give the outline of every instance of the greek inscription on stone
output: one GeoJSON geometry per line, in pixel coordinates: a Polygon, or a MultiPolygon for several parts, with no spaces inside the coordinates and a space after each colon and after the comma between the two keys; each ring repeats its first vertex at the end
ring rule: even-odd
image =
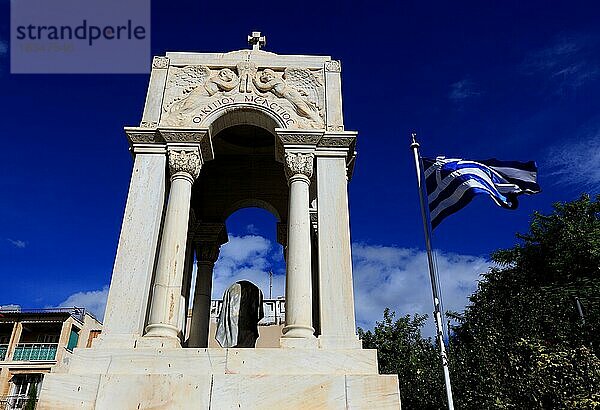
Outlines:
{"type": "Polygon", "coordinates": [[[199,107],[196,115],[192,119],[193,124],[200,124],[205,119],[207,115],[220,108],[233,105],[237,103],[250,103],[268,108],[281,118],[288,126],[295,124],[294,120],[289,112],[277,102],[262,96],[250,95],[242,95],[244,96],[226,97],[222,97],[203,106],[199,107]]]}

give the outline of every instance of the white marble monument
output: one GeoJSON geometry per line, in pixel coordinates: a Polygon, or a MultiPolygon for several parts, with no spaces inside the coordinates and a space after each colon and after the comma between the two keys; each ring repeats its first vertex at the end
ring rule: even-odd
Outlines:
{"type": "Polygon", "coordinates": [[[352,274],[347,185],[353,166],[357,133],[343,129],[340,62],[324,56],[279,55],[260,49],[267,41],[259,32],[248,37],[253,49],[221,53],[170,53],[154,58],[146,102],[140,127],[125,127],[134,160],[132,174],[107,303],[103,333],[91,349],[76,349],[71,359],[45,378],[38,409],[285,409],[304,408],[400,409],[397,376],[378,374],[376,351],[362,349],[356,334],[352,274]],[[251,206],[266,208],[278,219],[278,240],[284,246],[286,263],[286,299],[285,322],[279,348],[207,349],[212,273],[220,245],[227,241],[224,220],[238,209],[251,206]],[[190,297],[194,299],[189,338],[185,341],[186,311],[190,297]],[[191,275],[194,259],[199,269],[195,288],[191,289],[191,275]]]}

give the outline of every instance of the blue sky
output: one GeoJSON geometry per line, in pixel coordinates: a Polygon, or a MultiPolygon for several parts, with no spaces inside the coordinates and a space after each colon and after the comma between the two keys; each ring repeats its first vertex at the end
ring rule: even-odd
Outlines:
{"type": "MultiPolygon", "coordinates": [[[[501,2],[323,2],[303,8],[296,3],[247,3],[188,2],[174,1],[152,3],[152,54],[161,55],[168,51],[227,51],[246,48],[245,37],[251,30],[261,30],[268,38],[267,50],[282,54],[323,54],[341,60],[346,129],[359,131],[358,160],[349,190],[358,322],[369,327],[387,305],[402,313],[429,312],[431,308],[413,163],[409,147],[411,130],[418,132],[423,154],[538,161],[542,194],[522,199],[518,211],[504,211],[485,198],[477,198],[471,205],[444,221],[434,232],[447,308],[462,309],[491,251],[515,244],[514,232],[526,230],[530,214],[535,210],[549,211],[553,202],[575,199],[584,191],[598,193],[600,185],[600,25],[600,7],[592,2],[505,1],[501,2]]],[[[9,70],[9,0],[0,0],[0,106],[4,155],[0,167],[0,271],[4,284],[0,289],[0,305],[14,303],[27,307],[86,304],[100,316],[115,254],[132,162],[122,127],[140,123],[148,79],[147,75],[10,75],[9,70]]],[[[244,274],[263,281],[269,266],[276,270],[276,290],[284,289],[279,245],[274,242],[274,219],[264,211],[247,210],[235,214],[227,223],[232,240],[224,247],[215,274],[215,291],[244,274]]]]}

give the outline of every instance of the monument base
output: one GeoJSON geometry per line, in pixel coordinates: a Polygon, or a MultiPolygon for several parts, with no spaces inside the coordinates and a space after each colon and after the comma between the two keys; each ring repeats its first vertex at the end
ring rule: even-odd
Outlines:
{"type": "Polygon", "coordinates": [[[400,409],[400,400],[397,375],[378,375],[376,351],[364,349],[330,350],[320,349],[249,349],[138,348],[134,349],[76,349],[69,362],[58,368],[58,372],[45,375],[37,409],[59,409],[261,409],[265,408],[282,409],[306,408],[313,409],[400,409]]]}

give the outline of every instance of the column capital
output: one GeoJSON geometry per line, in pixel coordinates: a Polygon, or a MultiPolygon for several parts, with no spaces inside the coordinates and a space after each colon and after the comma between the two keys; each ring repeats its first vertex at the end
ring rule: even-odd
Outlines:
{"type": "Polygon", "coordinates": [[[196,243],[196,256],[198,264],[203,263],[209,263],[214,264],[218,258],[221,245],[216,242],[203,242],[199,243],[196,243]]]}
{"type": "Polygon", "coordinates": [[[220,246],[228,241],[228,238],[225,224],[221,223],[205,223],[199,222],[194,225],[193,228],[192,240],[196,249],[197,262],[209,262],[214,263],[218,258],[220,246]]]}
{"type": "Polygon", "coordinates": [[[172,177],[178,173],[185,173],[191,176],[192,180],[196,180],[199,175],[202,163],[198,149],[193,150],[174,148],[168,150],[168,155],[169,169],[172,177]]]}
{"type": "Polygon", "coordinates": [[[313,171],[314,153],[298,152],[285,152],[285,172],[288,179],[289,179],[296,175],[303,175],[310,179],[312,177],[313,171]]]}

